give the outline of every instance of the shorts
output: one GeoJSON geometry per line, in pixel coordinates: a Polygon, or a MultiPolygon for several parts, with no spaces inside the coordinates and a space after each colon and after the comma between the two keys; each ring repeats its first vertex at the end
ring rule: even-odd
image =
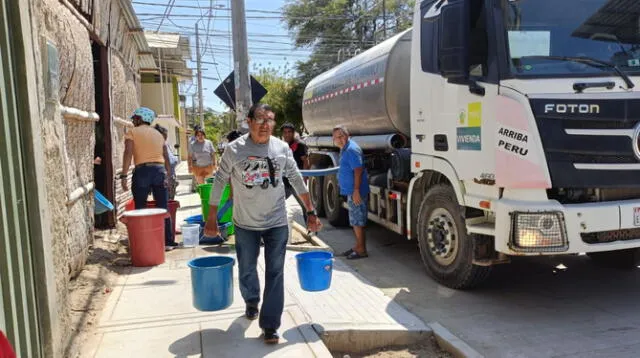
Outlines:
{"type": "Polygon", "coordinates": [[[366,226],[368,218],[368,208],[367,201],[366,197],[362,199],[361,205],[357,205],[354,203],[351,195],[349,195],[348,198],[349,218],[349,222],[351,226],[355,226],[362,227],[366,226]]]}
{"type": "Polygon", "coordinates": [[[192,169],[193,174],[199,182],[202,181],[208,177],[211,177],[214,171],[215,167],[213,165],[209,165],[211,166],[201,167],[193,166],[192,169]]]}

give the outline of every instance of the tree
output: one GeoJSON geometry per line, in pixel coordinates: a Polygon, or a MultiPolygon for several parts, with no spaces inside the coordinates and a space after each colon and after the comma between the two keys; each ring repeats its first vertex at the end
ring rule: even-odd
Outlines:
{"type": "Polygon", "coordinates": [[[207,138],[208,139],[215,143],[219,143],[225,138],[227,133],[231,130],[232,122],[235,118],[235,116],[232,112],[218,113],[210,109],[207,109],[204,114],[205,133],[207,138]]]}
{"type": "Polygon", "coordinates": [[[273,107],[276,115],[276,133],[279,133],[279,129],[282,124],[286,122],[292,122],[299,132],[303,130],[301,104],[302,94],[297,92],[298,84],[296,78],[288,78],[288,73],[285,65],[285,71],[282,73],[276,69],[270,67],[266,68],[259,68],[255,77],[268,91],[267,95],[260,102],[266,103],[273,107]]]}
{"type": "Polygon", "coordinates": [[[385,39],[385,31],[387,38],[411,27],[414,0],[407,1],[397,0],[289,0],[284,8],[284,22],[294,39],[295,46],[299,48],[312,48],[312,54],[308,60],[297,64],[298,79],[302,88],[315,76],[333,67],[358,51],[364,51],[374,46],[385,39]]]}

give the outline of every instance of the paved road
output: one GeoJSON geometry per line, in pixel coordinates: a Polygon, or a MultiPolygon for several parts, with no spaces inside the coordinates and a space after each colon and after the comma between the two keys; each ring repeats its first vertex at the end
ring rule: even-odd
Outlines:
{"type": "MultiPolygon", "coordinates": [[[[487,357],[639,357],[640,351],[640,270],[628,272],[595,267],[586,256],[578,256],[551,258],[519,259],[508,265],[497,266],[486,285],[473,291],[455,291],[436,284],[425,274],[415,242],[406,240],[375,224],[369,230],[369,259],[348,262],[352,267],[391,297],[427,322],[437,321],[487,357]],[[560,264],[567,268],[556,268],[560,264]]],[[[353,242],[351,231],[346,229],[336,229],[327,224],[319,236],[339,253],[349,248],[353,242]]]]}

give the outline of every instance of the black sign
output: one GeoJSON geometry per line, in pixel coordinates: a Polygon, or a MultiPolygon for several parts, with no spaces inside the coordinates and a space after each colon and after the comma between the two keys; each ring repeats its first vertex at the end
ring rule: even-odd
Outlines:
{"type": "MultiPolygon", "coordinates": [[[[234,71],[232,71],[228,77],[218,86],[214,92],[227,106],[234,110],[236,101],[235,96],[235,90],[234,71]]],[[[268,91],[252,76],[250,76],[252,101],[254,103],[258,102],[266,95],[268,91]]]]}

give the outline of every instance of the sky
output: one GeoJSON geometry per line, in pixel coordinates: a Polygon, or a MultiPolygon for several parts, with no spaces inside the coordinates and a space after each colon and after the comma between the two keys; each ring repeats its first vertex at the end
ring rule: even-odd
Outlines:
{"type": "MultiPolygon", "coordinates": [[[[200,48],[203,73],[203,98],[204,106],[219,111],[225,111],[226,107],[213,92],[232,70],[233,58],[231,37],[230,0],[133,0],[132,3],[142,25],[146,31],[178,32],[190,38],[192,61],[187,62],[188,67],[193,68],[196,75],[196,57],[195,24],[199,21],[200,33],[200,48]],[[168,16],[163,16],[172,2],[173,3],[168,16]],[[212,5],[215,11],[209,10],[212,5]]],[[[249,69],[252,74],[256,74],[256,68],[265,67],[277,68],[283,74],[286,68],[292,69],[297,61],[306,59],[311,51],[307,49],[295,49],[292,39],[281,20],[284,0],[245,0],[249,54],[250,58],[249,69]]],[[[188,84],[181,89],[187,96],[187,107],[191,106],[191,94],[197,93],[197,80],[194,76],[192,84],[188,84]]]]}

